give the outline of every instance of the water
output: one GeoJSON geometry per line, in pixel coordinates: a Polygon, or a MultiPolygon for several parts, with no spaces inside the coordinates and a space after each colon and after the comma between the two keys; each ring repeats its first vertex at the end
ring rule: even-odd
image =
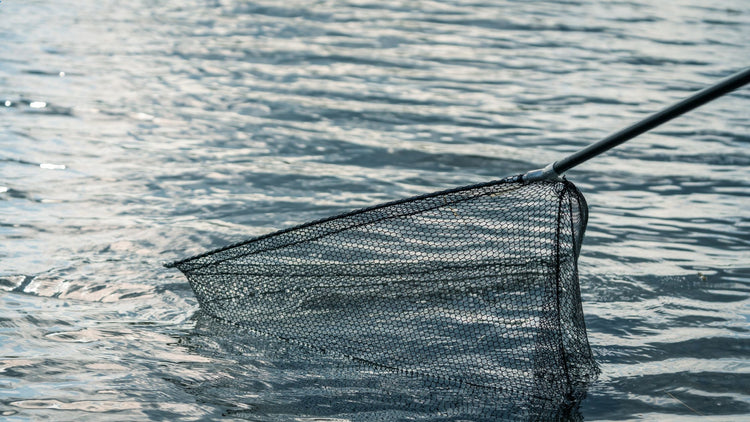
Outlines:
{"type": "MultiPolygon", "coordinates": [[[[285,363],[284,353],[251,341],[242,342],[194,315],[198,306],[183,276],[160,264],[294,224],[393,199],[502,177],[545,165],[750,63],[750,4],[741,0],[726,1],[712,8],[697,0],[656,3],[633,0],[620,2],[358,1],[153,2],[49,1],[0,2],[0,340],[0,415],[9,420],[147,420],[356,418],[348,404],[377,399],[377,393],[320,398],[314,385],[326,382],[325,365],[285,363]]],[[[603,372],[580,407],[585,420],[750,420],[750,95],[747,89],[723,98],[570,172],[570,177],[588,197],[591,217],[580,263],[582,293],[590,341],[603,372]]]]}

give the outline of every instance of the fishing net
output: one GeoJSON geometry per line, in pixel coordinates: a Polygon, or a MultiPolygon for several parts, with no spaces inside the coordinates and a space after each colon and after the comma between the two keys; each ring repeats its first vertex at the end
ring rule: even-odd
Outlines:
{"type": "Polygon", "coordinates": [[[377,370],[423,381],[435,392],[451,390],[482,399],[482,403],[533,402],[562,408],[581,399],[587,385],[598,373],[587,339],[578,284],[577,261],[587,220],[586,200],[572,183],[564,180],[524,183],[517,177],[401,200],[301,225],[170,264],[186,274],[204,314],[253,332],[319,352],[340,356],[377,370]]]}

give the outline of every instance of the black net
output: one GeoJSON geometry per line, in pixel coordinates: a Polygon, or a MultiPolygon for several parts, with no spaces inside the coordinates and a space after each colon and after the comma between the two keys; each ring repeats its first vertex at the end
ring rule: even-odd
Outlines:
{"type": "Polygon", "coordinates": [[[284,230],[172,264],[186,275],[205,315],[308,349],[344,357],[354,362],[409,379],[419,379],[439,397],[441,391],[460,391],[455,396],[479,397],[482,403],[533,403],[543,407],[563,408],[583,398],[586,384],[598,375],[586,335],[577,276],[577,260],[587,219],[585,199],[570,181],[523,182],[513,178],[426,195],[373,207],[284,230]]]}

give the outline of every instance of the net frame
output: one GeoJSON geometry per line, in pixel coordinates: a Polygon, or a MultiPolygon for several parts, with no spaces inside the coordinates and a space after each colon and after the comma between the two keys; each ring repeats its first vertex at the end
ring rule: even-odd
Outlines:
{"type": "Polygon", "coordinates": [[[579,290],[577,262],[588,218],[586,199],[574,185],[566,180],[523,182],[521,175],[508,178],[394,201],[307,223],[238,243],[166,265],[180,269],[188,279],[204,314],[252,332],[322,352],[338,355],[365,365],[427,380],[431,388],[470,391],[496,402],[533,402],[565,408],[583,399],[586,386],[600,373],[588,343],[579,290]]]}

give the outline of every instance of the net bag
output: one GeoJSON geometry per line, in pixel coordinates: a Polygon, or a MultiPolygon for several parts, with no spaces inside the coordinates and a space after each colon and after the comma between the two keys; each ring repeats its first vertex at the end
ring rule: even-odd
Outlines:
{"type": "Polygon", "coordinates": [[[397,201],[297,226],[167,265],[181,270],[188,279],[204,314],[255,332],[314,350],[343,356],[375,368],[427,380],[435,388],[466,388],[491,400],[533,400],[562,405],[582,399],[586,385],[599,374],[587,340],[578,283],[577,262],[588,214],[584,197],[572,183],[562,180],[527,183],[516,177],[397,201]]]}

